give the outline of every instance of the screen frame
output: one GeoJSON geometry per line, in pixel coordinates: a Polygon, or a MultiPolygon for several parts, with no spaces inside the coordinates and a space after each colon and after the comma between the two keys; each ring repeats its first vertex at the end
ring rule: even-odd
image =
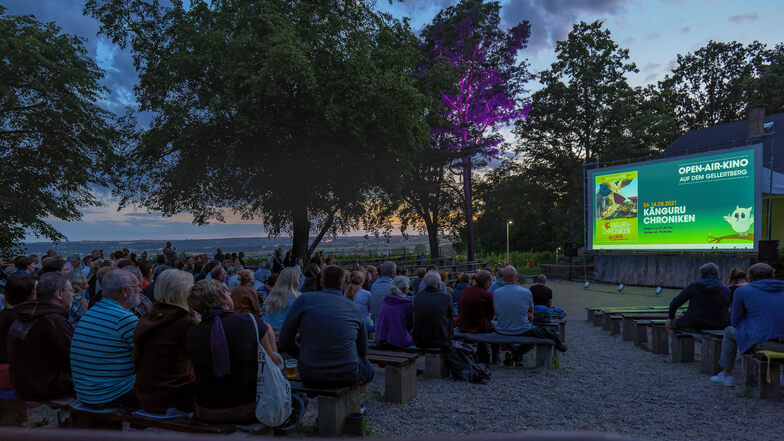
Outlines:
{"type": "Polygon", "coordinates": [[[760,237],[755,237],[752,249],[709,249],[683,248],[637,249],[633,248],[623,249],[609,249],[605,248],[595,249],[593,243],[596,225],[595,218],[595,210],[590,209],[595,206],[594,178],[596,174],[605,174],[609,172],[637,167],[685,160],[723,154],[754,150],[754,197],[755,209],[754,232],[762,232],[762,214],[757,215],[757,210],[763,210],[762,201],[763,145],[760,141],[744,146],[720,149],[692,154],[674,156],[612,166],[594,168],[586,171],[586,193],[588,204],[584,206],[585,213],[587,238],[586,249],[592,253],[613,254],[658,254],[675,252],[680,253],[715,254],[729,254],[758,253],[760,237]]]}

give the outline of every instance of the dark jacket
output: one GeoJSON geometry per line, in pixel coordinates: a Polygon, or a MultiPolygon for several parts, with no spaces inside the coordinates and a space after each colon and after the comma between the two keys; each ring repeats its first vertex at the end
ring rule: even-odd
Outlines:
{"type": "Polygon", "coordinates": [[[318,291],[318,286],[317,279],[314,277],[307,276],[301,289],[302,294],[303,293],[308,292],[314,292],[318,291]]]}
{"type": "MultiPolygon", "coordinates": [[[[224,311],[220,317],[228,345],[230,360],[230,374],[217,378],[214,374],[210,342],[212,327],[215,321],[214,317],[207,318],[197,325],[188,329],[185,340],[187,352],[192,361],[196,378],[195,404],[206,409],[223,409],[240,406],[255,402],[257,369],[258,346],[250,314],[238,314],[232,311],[224,311]]],[[[263,337],[268,327],[257,317],[259,337],[263,337]]]]}
{"type": "Polygon", "coordinates": [[[360,381],[358,374],[359,358],[367,355],[367,333],[362,314],[356,305],[338,290],[325,288],[323,291],[304,293],[294,302],[281,328],[279,350],[297,358],[300,376],[305,384],[314,384],[350,385],[360,381]],[[298,332],[300,340],[299,348],[294,342],[298,332]]]}
{"type": "Polygon", "coordinates": [[[445,349],[450,347],[452,338],[454,333],[452,319],[452,296],[437,288],[428,287],[416,294],[414,301],[414,319],[413,336],[415,344],[421,348],[440,348],[445,349]]]}
{"type": "Polygon", "coordinates": [[[153,413],[165,413],[169,407],[187,411],[192,410],[194,377],[193,367],[185,348],[185,338],[189,329],[199,323],[190,312],[179,307],[158,302],[154,304],[150,312],[140,319],[134,331],[134,360],[136,372],[135,394],[142,408],[153,413]]]}
{"type": "Polygon", "coordinates": [[[687,310],[683,317],[676,322],[679,327],[695,329],[724,329],[728,324],[730,300],[730,290],[715,277],[710,276],[691,283],[677,296],[671,301],[669,309],[669,317],[674,319],[677,309],[688,301],[689,305],[687,310]]]}
{"type": "Polygon", "coordinates": [[[462,295],[460,308],[461,313],[458,319],[458,328],[461,332],[474,333],[483,333],[495,331],[492,322],[495,314],[494,305],[493,294],[482,287],[478,286],[466,288],[462,295]]]}
{"type": "Polygon", "coordinates": [[[0,310],[0,364],[4,364],[8,363],[6,347],[6,342],[9,328],[18,316],[18,312],[16,308],[6,308],[0,310]]]}
{"type": "Polygon", "coordinates": [[[529,288],[532,294],[534,305],[540,305],[549,306],[548,304],[552,297],[552,290],[547,286],[542,284],[534,284],[529,288]]]}
{"type": "Polygon", "coordinates": [[[386,343],[392,346],[403,348],[413,345],[413,338],[410,332],[413,324],[413,300],[407,297],[399,297],[388,293],[383,299],[376,325],[375,334],[376,342],[380,344],[386,343]]]}
{"type": "Polygon", "coordinates": [[[8,330],[7,350],[10,367],[10,376],[19,399],[29,401],[44,401],[72,393],[73,389],[70,367],[70,346],[74,328],[68,321],[68,314],[65,309],[51,303],[30,302],[21,304],[15,308],[19,315],[8,330]]]}
{"type": "Polygon", "coordinates": [[[453,304],[457,307],[453,308],[457,313],[459,316],[459,306],[461,301],[461,297],[463,293],[470,285],[466,283],[462,282],[458,282],[454,287],[452,296],[453,298],[453,304]]]}

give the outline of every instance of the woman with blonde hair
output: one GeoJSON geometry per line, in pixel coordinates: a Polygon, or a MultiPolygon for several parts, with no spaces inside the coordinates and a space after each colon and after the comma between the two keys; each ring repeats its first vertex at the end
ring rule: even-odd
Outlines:
{"type": "Polygon", "coordinates": [[[199,322],[188,306],[187,298],[193,285],[193,275],[184,271],[169,269],[161,273],[155,280],[155,302],[150,311],[139,320],[134,332],[134,357],[136,373],[135,394],[143,410],[155,414],[165,414],[170,407],[187,413],[192,410],[193,386],[195,379],[191,362],[185,348],[186,333],[199,322]]]}
{"type": "Polygon", "coordinates": [[[240,284],[231,291],[231,296],[234,306],[235,313],[250,313],[256,315],[261,315],[259,301],[257,292],[252,286],[254,278],[253,274],[250,270],[242,269],[238,274],[240,284]]]}
{"type": "Polygon", "coordinates": [[[288,267],[283,269],[276,280],[274,285],[264,300],[264,305],[266,312],[265,321],[271,325],[274,330],[280,330],[294,302],[301,294],[299,290],[300,286],[300,271],[295,267],[288,267]]]}
{"type": "Polygon", "coordinates": [[[346,297],[354,302],[354,303],[359,309],[363,317],[368,332],[374,332],[374,327],[371,318],[371,293],[363,287],[365,280],[365,272],[360,270],[355,270],[350,273],[346,290],[346,297]]]}

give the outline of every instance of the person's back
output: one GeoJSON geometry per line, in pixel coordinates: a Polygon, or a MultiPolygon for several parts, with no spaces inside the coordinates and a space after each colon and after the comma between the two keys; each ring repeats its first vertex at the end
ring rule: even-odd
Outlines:
{"type": "Polygon", "coordinates": [[[132,357],[133,351],[133,333],[139,319],[128,309],[139,303],[138,283],[132,273],[122,270],[112,270],[105,274],[102,283],[103,297],[83,315],[74,332],[71,348],[71,367],[77,400],[88,405],[97,406],[111,405],[130,398],[135,382],[135,369],[132,357]]]}
{"type": "Polygon", "coordinates": [[[358,308],[362,314],[365,322],[366,327],[370,326],[374,323],[371,317],[371,292],[366,290],[363,288],[358,290],[355,294],[353,301],[358,308]]]}
{"type": "Polygon", "coordinates": [[[285,308],[281,309],[276,309],[268,308],[264,317],[264,322],[269,323],[274,330],[279,330],[282,328],[283,324],[293,305],[296,299],[293,295],[289,295],[285,305],[285,308]]]}
{"type": "Polygon", "coordinates": [[[531,291],[517,284],[508,283],[503,286],[496,289],[493,293],[494,306],[496,318],[495,330],[500,334],[511,335],[523,334],[532,328],[529,320],[528,313],[534,306],[531,291]]]}
{"type": "Polygon", "coordinates": [[[771,340],[784,338],[784,280],[764,279],[752,282],[737,289],[735,293],[733,302],[731,322],[735,329],[736,338],[740,352],[744,352],[755,344],[771,340]]]}
{"type": "Polygon", "coordinates": [[[416,294],[414,298],[414,323],[412,335],[417,346],[423,348],[450,348],[453,335],[452,312],[452,297],[440,289],[441,282],[438,274],[434,272],[428,272],[423,280],[424,290],[416,294]]]}
{"type": "Polygon", "coordinates": [[[478,333],[492,332],[494,329],[492,322],[495,312],[494,305],[494,297],[487,289],[481,286],[473,286],[465,289],[462,293],[460,307],[461,312],[458,319],[458,328],[461,332],[478,333]]]}
{"type": "Polygon", "coordinates": [[[540,305],[544,306],[551,307],[552,299],[553,294],[551,289],[547,286],[543,284],[539,283],[535,283],[528,289],[531,291],[534,305],[540,305]]]}
{"type": "Polygon", "coordinates": [[[730,300],[730,290],[718,280],[719,269],[714,263],[704,264],[700,269],[700,274],[702,278],[692,283],[671,301],[669,308],[669,316],[672,321],[677,311],[685,302],[690,303],[683,317],[679,318],[672,323],[671,327],[686,329],[724,329],[728,323],[730,300]]]}
{"type": "Polygon", "coordinates": [[[400,296],[389,294],[384,299],[379,314],[379,318],[376,327],[375,335],[377,344],[386,344],[397,347],[404,348],[414,344],[413,338],[411,334],[411,330],[413,325],[413,300],[406,296],[400,296]]]}
{"type": "Polygon", "coordinates": [[[388,293],[396,273],[396,264],[388,261],[383,263],[379,266],[379,270],[381,277],[372,282],[370,293],[371,293],[370,302],[371,319],[375,324],[378,320],[378,317],[381,306],[385,297],[388,293]]]}

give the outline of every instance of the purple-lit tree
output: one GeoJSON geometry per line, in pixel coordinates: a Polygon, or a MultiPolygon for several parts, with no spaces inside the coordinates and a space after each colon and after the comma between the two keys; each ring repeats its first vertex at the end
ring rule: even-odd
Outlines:
{"type": "Polygon", "coordinates": [[[474,164],[486,164],[487,160],[498,157],[503,138],[497,131],[520,118],[527,118],[531,101],[523,97],[525,84],[530,78],[525,60],[519,60],[518,54],[526,45],[530,32],[530,25],[526,20],[506,31],[500,30],[499,3],[480,0],[463,0],[459,4],[441,11],[423,32],[425,53],[431,66],[437,63],[447,63],[453,75],[452,88],[440,91],[446,125],[433,131],[433,144],[436,149],[449,148],[457,153],[462,171],[464,201],[465,207],[467,256],[470,261],[474,259],[473,214],[471,192],[471,175],[474,164]]]}

